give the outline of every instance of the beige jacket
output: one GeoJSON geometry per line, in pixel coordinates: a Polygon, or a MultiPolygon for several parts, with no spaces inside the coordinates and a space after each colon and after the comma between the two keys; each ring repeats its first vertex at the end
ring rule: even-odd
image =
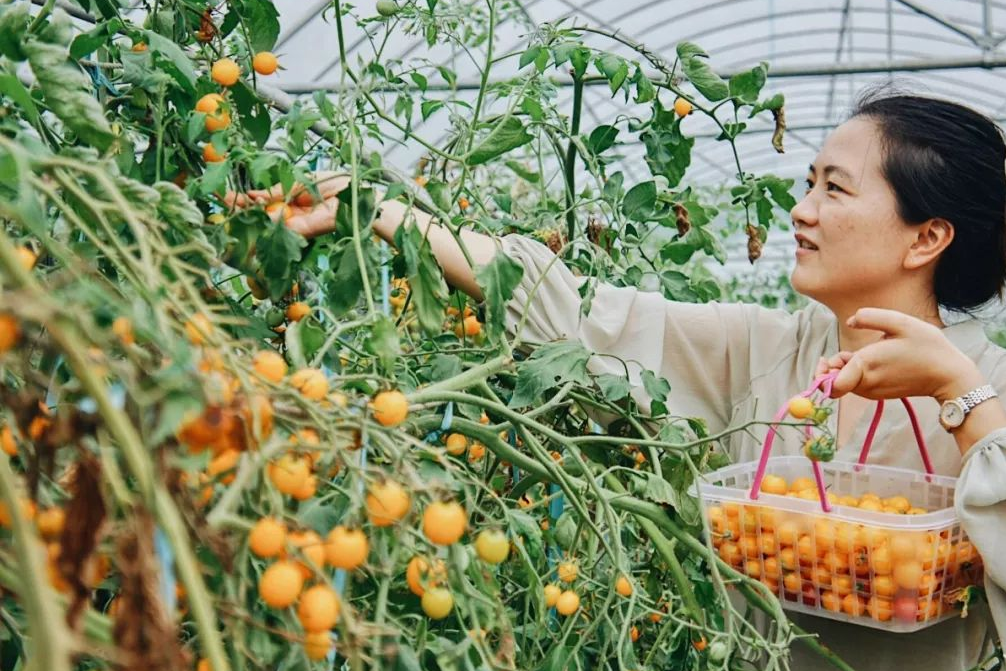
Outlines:
{"type": "MultiPolygon", "coordinates": [[[[507,327],[515,334],[523,317],[522,339],[528,343],[576,338],[591,352],[614,355],[628,363],[633,396],[646,408],[649,401],[638,376],[644,368],[666,378],[672,387],[668,402],[671,414],[706,418],[711,434],[752,419],[769,420],[781,403],[808,386],[820,356],[838,352],[836,317],[819,303],[793,313],[747,304],[692,304],[669,301],[659,293],[598,284],[589,316],[581,318],[578,288],[585,278],[576,277],[547,247],[521,235],[503,237],[503,251],[523,266],[524,276],[507,307],[507,327]]],[[[1000,631],[1006,630],[1006,543],[1006,428],[989,434],[962,458],[955,441],[938,423],[938,405],[933,398],[912,398],[937,473],[960,477],[955,503],[966,530],[983,557],[992,615],[1000,631]]],[[[966,671],[983,659],[996,630],[987,608],[981,607],[964,619],[953,619],[912,634],[899,634],[793,613],[793,620],[820,639],[858,671],[881,671],[902,667],[916,671],[966,671]]],[[[871,463],[923,470],[909,420],[900,404],[887,404],[870,457],[871,463]]],[[[970,320],[945,328],[945,335],[976,363],[991,385],[1006,393],[1006,351],[988,341],[979,322],[970,320]]],[[[757,460],[765,427],[733,433],[725,445],[733,461],[757,460]]],[[[839,446],[838,460],[855,461],[873,413],[864,415],[847,445],[839,446]]],[[[792,668],[797,671],[833,668],[798,643],[793,646],[792,668]]],[[[780,434],[772,453],[776,455],[800,454],[800,435],[792,431],[780,434]]],[[[590,372],[624,375],[623,363],[610,357],[591,357],[590,372]]],[[[830,417],[832,433],[837,433],[837,412],[830,417]]]]}

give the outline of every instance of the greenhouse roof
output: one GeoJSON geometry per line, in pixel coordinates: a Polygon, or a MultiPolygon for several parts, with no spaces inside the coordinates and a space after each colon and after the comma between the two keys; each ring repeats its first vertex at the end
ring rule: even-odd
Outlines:
{"type": "MultiPolygon", "coordinates": [[[[765,115],[756,118],[737,142],[743,169],[800,178],[829,129],[842,121],[856,95],[867,85],[892,80],[910,90],[955,99],[999,119],[1006,116],[1006,98],[1002,95],[1006,54],[1001,48],[1006,36],[1006,3],[987,0],[834,0],[818,3],[792,0],[600,0],[528,0],[522,3],[507,3],[508,13],[495,29],[494,51],[497,55],[523,51],[539,24],[563,21],[566,26],[590,26],[642,45],[672,64],[678,42],[695,41],[709,53],[715,70],[727,74],[749,68],[764,60],[770,64],[767,93],[784,92],[788,127],[784,155],[778,155],[770,145],[772,118],[765,115]]],[[[285,68],[277,85],[293,94],[340,89],[339,51],[334,26],[324,14],[330,0],[279,0],[281,31],[278,46],[285,68]]],[[[428,50],[422,34],[403,38],[400,30],[385,50],[385,58],[424,59],[453,68],[457,75],[457,96],[474,98],[486,45],[465,54],[428,50]]],[[[729,143],[715,141],[718,129],[697,116],[691,132],[709,139],[696,144],[688,181],[704,183],[729,180],[736,171],[729,143]]],[[[614,120],[627,106],[604,85],[586,87],[584,130],[614,120]]],[[[371,39],[380,40],[385,27],[374,21],[364,30],[347,22],[345,26],[350,63],[373,53],[371,39]]],[[[425,123],[417,117],[413,124],[415,132],[435,141],[447,136],[447,115],[434,114],[425,123]]],[[[387,160],[404,168],[419,158],[417,146],[411,143],[387,148],[387,160]]],[[[594,34],[587,37],[589,45],[638,59],[638,54],[607,36],[594,34]]],[[[623,146],[625,172],[631,176],[634,166],[641,166],[642,147],[623,146]]],[[[518,70],[515,60],[499,62],[491,71],[491,80],[506,79],[518,70]]],[[[572,94],[569,77],[553,69],[562,86],[558,106],[570,106],[572,94]]],[[[374,14],[370,0],[363,0],[354,11],[363,18],[374,14]]]]}

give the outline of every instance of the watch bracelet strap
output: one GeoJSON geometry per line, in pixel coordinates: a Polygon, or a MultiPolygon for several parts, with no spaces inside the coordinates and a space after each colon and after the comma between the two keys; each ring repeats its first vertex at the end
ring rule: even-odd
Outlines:
{"type": "Polygon", "coordinates": [[[966,413],[983,401],[999,396],[991,385],[987,384],[976,388],[968,392],[957,399],[963,404],[966,413]]]}

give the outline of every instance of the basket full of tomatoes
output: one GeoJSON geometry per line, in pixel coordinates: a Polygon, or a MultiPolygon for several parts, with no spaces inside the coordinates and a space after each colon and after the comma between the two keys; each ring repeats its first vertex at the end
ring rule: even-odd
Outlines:
{"type": "Polygon", "coordinates": [[[760,461],[732,465],[710,473],[698,486],[712,543],[723,560],[740,571],[763,582],[777,596],[786,609],[896,632],[913,632],[959,614],[955,606],[971,593],[968,587],[981,583],[982,560],[962,529],[953,506],[956,478],[934,475],[911,404],[902,400],[914,426],[926,473],[865,463],[884,403],[879,402],[858,462],[835,462],[832,438],[813,435],[815,405],[802,403],[821,387],[828,396],[833,375],[818,378],[812,387],[780,409],[776,423],[789,414],[807,419],[804,456],[769,456],[776,427],[770,428],[760,461]]]}

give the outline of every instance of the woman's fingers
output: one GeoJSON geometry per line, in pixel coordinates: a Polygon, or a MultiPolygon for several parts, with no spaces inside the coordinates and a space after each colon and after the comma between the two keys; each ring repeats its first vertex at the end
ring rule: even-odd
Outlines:
{"type": "Polygon", "coordinates": [[[348,187],[351,179],[349,175],[335,173],[327,170],[326,172],[318,173],[315,182],[317,188],[323,199],[331,198],[348,187]]]}
{"type": "Polygon", "coordinates": [[[335,218],[336,206],[334,201],[326,200],[305,213],[292,216],[285,222],[287,227],[305,237],[310,238],[331,232],[335,229],[335,218]]]}
{"type": "Polygon", "coordinates": [[[860,363],[862,361],[856,357],[852,357],[844,363],[834,381],[832,387],[831,398],[839,398],[847,393],[851,392],[859,386],[862,380],[864,371],[860,363]]]}
{"type": "Polygon", "coordinates": [[[244,208],[267,202],[271,199],[268,192],[264,190],[251,190],[245,193],[235,192],[227,192],[224,196],[223,200],[226,207],[231,208],[244,208]]]}
{"type": "Polygon", "coordinates": [[[821,375],[829,372],[832,370],[843,368],[852,357],[853,352],[843,351],[829,357],[821,357],[816,367],[815,376],[821,375]]]}

